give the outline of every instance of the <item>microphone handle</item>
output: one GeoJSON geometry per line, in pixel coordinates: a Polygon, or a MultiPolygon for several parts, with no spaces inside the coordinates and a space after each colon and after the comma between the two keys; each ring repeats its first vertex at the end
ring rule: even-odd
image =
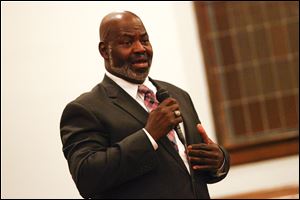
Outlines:
{"type": "Polygon", "coordinates": [[[183,138],[183,133],[182,132],[179,123],[176,127],[175,125],[175,128],[174,128],[177,134],[179,139],[182,143],[184,146],[186,143],[184,136],[183,138]]]}

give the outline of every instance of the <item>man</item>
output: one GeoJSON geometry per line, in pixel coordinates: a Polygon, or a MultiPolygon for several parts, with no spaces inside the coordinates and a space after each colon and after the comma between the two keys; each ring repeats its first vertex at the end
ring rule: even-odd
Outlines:
{"type": "Polygon", "coordinates": [[[148,74],[150,69],[153,53],[147,32],[140,18],[131,12],[125,11],[111,13],[104,17],[100,26],[100,36],[99,51],[105,62],[106,74],[102,82],[91,91],[82,95],[67,105],[62,115],[60,127],[64,154],[67,160],[72,177],[81,195],[85,198],[160,198],[209,198],[207,183],[212,183],[220,181],[227,175],[229,168],[229,157],[225,150],[210,140],[201,125],[189,95],[184,91],[168,83],[149,79],[148,74]],[[167,94],[159,103],[149,88],[155,92],[162,87],[167,94]],[[182,126],[182,131],[178,130],[178,126],[182,126]]]}

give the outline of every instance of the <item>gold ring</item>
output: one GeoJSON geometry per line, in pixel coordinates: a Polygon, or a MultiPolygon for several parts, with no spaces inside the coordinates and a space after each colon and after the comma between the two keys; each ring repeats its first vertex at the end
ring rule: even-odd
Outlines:
{"type": "Polygon", "coordinates": [[[175,111],[174,112],[175,116],[178,117],[182,114],[179,112],[181,111],[177,110],[175,111]]]}

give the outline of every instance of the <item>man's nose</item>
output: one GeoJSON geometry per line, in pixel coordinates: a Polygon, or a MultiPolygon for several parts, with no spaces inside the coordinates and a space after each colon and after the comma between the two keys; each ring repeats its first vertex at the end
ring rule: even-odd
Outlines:
{"type": "Polygon", "coordinates": [[[145,47],[144,47],[140,41],[136,41],[134,44],[133,48],[133,52],[136,53],[142,53],[146,51],[145,47]]]}

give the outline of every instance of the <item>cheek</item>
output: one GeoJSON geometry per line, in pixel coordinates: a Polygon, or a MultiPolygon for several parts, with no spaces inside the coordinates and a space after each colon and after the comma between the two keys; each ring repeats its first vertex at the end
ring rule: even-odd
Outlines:
{"type": "Polygon", "coordinates": [[[153,55],[152,47],[151,46],[147,48],[146,49],[147,54],[150,56],[151,59],[153,55]]]}
{"type": "Polygon", "coordinates": [[[128,61],[129,54],[127,52],[121,51],[113,51],[112,53],[112,57],[116,63],[120,64],[125,63],[128,61]]]}

